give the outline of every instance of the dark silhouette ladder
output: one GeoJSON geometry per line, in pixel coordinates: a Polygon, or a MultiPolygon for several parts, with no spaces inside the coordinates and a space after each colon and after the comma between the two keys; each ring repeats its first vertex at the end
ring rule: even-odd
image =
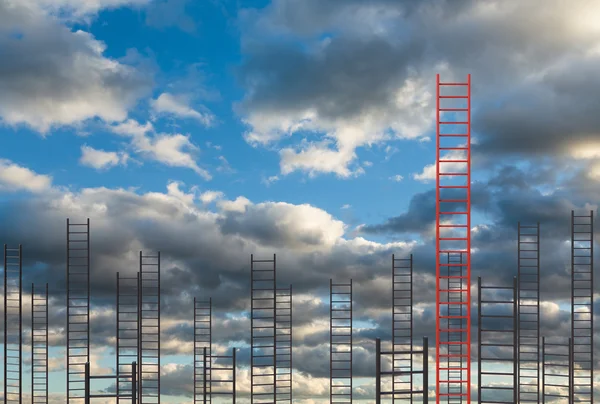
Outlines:
{"type": "Polygon", "coordinates": [[[89,326],[90,310],[90,222],[89,217],[86,223],[72,223],[67,218],[67,267],[66,271],[67,293],[67,345],[66,349],[67,365],[67,404],[79,404],[85,399],[85,364],[90,362],[90,330],[89,326]]]}
{"type": "Polygon", "coordinates": [[[32,300],[31,304],[32,310],[32,328],[31,341],[32,359],[31,386],[32,404],[48,404],[48,302],[48,283],[46,283],[45,288],[40,291],[36,291],[34,283],[32,286],[32,300]]]}
{"type": "Polygon", "coordinates": [[[211,403],[211,382],[211,369],[210,365],[212,361],[211,357],[212,351],[212,299],[204,300],[198,300],[194,297],[194,404],[201,403],[211,403]]]}
{"type": "Polygon", "coordinates": [[[144,256],[140,250],[139,292],[140,300],[138,307],[140,323],[139,330],[139,349],[138,353],[139,379],[139,404],[160,404],[160,371],[161,367],[160,346],[160,251],[154,256],[144,256]]]}
{"type": "Polygon", "coordinates": [[[251,364],[250,368],[251,376],[251,404],[275,404],[277,387],[276,366],[277,339],[275,338],[276,318],[276,256],[274,255],[272,260],[257,260],[251,254],[251,364]]]}
{"type": "Polygon", "coordinates": [[[122,277],[118,271],[116,275],[117,281],[117,326],[116,351],[117,355],[116,382],[117,404],[130,403],[133,388],[132,381],[134,377],[133,371],[131,363],[137,361],[139,346],[139,327],[140,323],[139,314],[139,272],[133,277],[122,277]]]}
{"type": "Polygon", "coordinates": [[[519,403],[540,403],[540,287],[540,231],[539,222],[535,225],[522,225],[519,221],[518,226],[518,329],[518,363],[519,403]]]}
{"type": "Polygon", "coordinates": [[[579,403],[594,403],[593,379],[594,375],[594,332],[593,317],[594,313],[593,296],[593,260],[594,248],[593,210],[587,215],[576,215],[572,210],[571,231],[571,334],[573,346],[573,366],[572,379],[573,401],[579,403]]]}
{"type": "Polygon", "coordinates": [[[330,403],[352,403],[353,399],[353,392],[352,351],[353,347],[352,328],[352,278],[348,284],[333,283],[330,279],[330,403]]]}

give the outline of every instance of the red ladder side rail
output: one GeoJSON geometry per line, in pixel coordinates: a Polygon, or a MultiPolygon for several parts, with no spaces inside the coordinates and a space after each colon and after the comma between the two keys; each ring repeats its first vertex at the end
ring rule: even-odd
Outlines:
{"type": "Polygon", "coordinates": [[[471,208],[471,78],[469,73],[466,83],[441,83],[439,73],[436,77],[436,267],[436,403],[471,403],[471,355],[470,351],[471,339],[471,295],[470,291],[471,279],[471,220],[470,216],[471,208]],[[442,93],[442,88],[448,91],[442,93]]]}

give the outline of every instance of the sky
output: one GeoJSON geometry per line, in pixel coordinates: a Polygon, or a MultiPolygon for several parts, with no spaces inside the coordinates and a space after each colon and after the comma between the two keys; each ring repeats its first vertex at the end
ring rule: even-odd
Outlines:
{"type": "MultiPolygon", "coordinates": [[[[415,283],[415,338],[435,337],[435,74],[446,82],[472,80],[472,209],[473,277],[482,276],[486,282],[509,285],[516,272],[517,223],[541,225],[542,333],[552,339],[569,335],[570,214],[597,212],[600,193],[600,24],[600,5],[597,1],[401,0],[0,0],[0,241],[9,245],[24,245],[24,285],[50,283],[51,402],[65,402],[65,221],[91,221],[91,248],[93,373],[110,373],[114,367],[115,273],[135,275],[140,251],[161,253],[163,303],[162,332],[162,386],[164,403],[192,402],[192,298],[212,297],[214,305],[214,342],[219,349],[232,345],[240,347],[239,393],[248,395],[249,284],[250,254],[262,259],[277,254],[279,282],[294,287],[294,402],[314,404],[328,401],[328,282],[353,280],[355,287],[355,400],[374,402],[374,339],[391,337],[390,257],[414,255],[415,283]]],[[[25,331],[25,373],[30,372],[29,331],[25,331]]],[[[24,288],[25,325],[29,324],[30,291],[24,288]]],[[[23,384],[29,400],[29,378],[23,384]]]]}

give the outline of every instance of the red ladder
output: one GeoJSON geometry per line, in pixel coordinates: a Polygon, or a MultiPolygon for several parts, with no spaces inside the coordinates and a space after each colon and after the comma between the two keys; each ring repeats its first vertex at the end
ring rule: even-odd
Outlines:
{"type": "Polygon", "coordinates": [[[470,103],[471,81],[469,74],[466,83],[441,83],[438,73],[436,87],[436,137],[437,141],[436,162],[436,403],[470,403],[471,365],[470,347],[471,343],[471,261],[470,257],[471,243],[470,231],[471,189],[470,103]]]}

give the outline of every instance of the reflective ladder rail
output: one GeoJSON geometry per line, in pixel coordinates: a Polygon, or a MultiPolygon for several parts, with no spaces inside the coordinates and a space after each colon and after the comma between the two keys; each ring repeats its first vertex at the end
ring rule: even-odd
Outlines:
{"type": "Polygon", "coordinates": [[[276,362],[277,341],[275,337],[276,302],[276,256],[274,255],[272,260],[256,260],[251,254],[251,307],[250,311],[251,323],[251,404],[275,404],[277,387],[276,362]],[[264,269],[258,269],[265,264],[271,267],[264,269]]]}
{"type": "Polygon", "coordinates": [[[541,403],[574,403],[573,398],[573,386],[571,382],[573,373],[573,345],[571,337],[567,343],[547,343],[545,337],[542,337],[542,352],[541,356],[542,360],[542,372],[541,403]]]}
{"type": "Polygon", "coordinates": [[[437,74],[436,93],[436,250],[436,403],[471,403],[471,397],[471,355],[470,351],[471,337],[471,297],[470,293],[471,263],[470,257],[471,245],[470,229],[471,195],[470,190],[471,178],[470,101],[471,79],[469,74],[466,83],[442,83],[437,74]],[[454,254],[460,254],[461,263],[455,263],[448,260],[454,254]]]}
{"type": "Polygon", "coordinates": [[[347,284],[334,283],[330,279],[330,403],[352,403],[353,399],[352,354],[353,343],[352,334],[352,280],[347,284]]]}
{"type": "Polygon", "coordinates": [[[22,258],[22,248],[19,244],[18,248],[9,248],[5,243],[4,248],[4,403],[22,403],[22,258]]]}
{"type": "Polygon", "coordinates": [[[276,289],[276,353],[276,376],[277,380],[276,389],[276,402],[292,403],[292,287],[290,284],[289,288],[276,289]]]}
{"type": "Polygon", "coordinates": [[[211,382],[205,384],[205,380],[211,380],[211,366],[206,367],[205,364],[211,365],[212,361],[211,357],[212,349],[212,298],[203,301],[194,298],[194,404],[201,403],[211,403],[211,382]]]}
{"type": "Polygon", "coordinates": [[[413,259],[412,254],[407,258],[399,259],[392,255],[392,373],[392,402],[408,400],[412,403],[413,397],[413,320],[412,316],[413,298],[413,259]]]}
{"type": "Polygon", "coordinates": [[[594,371],[594,354],[593,293],[593,249],[594,245],[593,232],[593,211],[588,215],[576,215],[572,210],[571,231],[571,332],[573,347],[573,372],[572,377],[573,401],[579,403],[594,403],[593,383],[594,371]]]}
{"type": "Polygon", "coordinates": [[[85,364],[90,361],[90,330],[89,326],[90,310],[90,222],[89,217],[86,223],[72,223],[67,218],[67,267],[66,271],[67,293],[67,345],[66,349],[67,363],[67,404],[75,404],[83,402],[85,398],[85,364]]]}
{"type": "Polygon", "coordinates": [[[155,256],[144,256],[140,250],[139,292],[140,300],[138,305],[140,323],[139,330],[138,371],[139,381],[139,404],[160,404],[160,371],[161,367],[160,346],[160,252],[155,256]]]}
{"type": "Polygon", "coordinates": [[[539,247],[540,239],[540,231],[539,222],[535,225],[522,225],[519,221],[518,226],[518,309],[519,330],[518,341],[518,359],[519,403],[540,403],[539,389],[540,379],[540,251],[539,247]]]}
{"type": "Polygon", "coordinates": [[[45,285],[45,290],[40,291],[36,291],[34,284],[32,282],[32,299],[31,303],[32,327],[31,349],[32,351],[32,373],[31,386],[32,404],[48,404],[48,284],[45,285]]]}
{"type": "Polygon", "coordinates": [[[514,278],[512,287],[492,286],[483,286],[480,276],[477,281],[478,293],[478,404],[513,404],[518,402],[519,389],[518,382],[518,339],[518,318],[517,277],[514,278]],[[493,296],[487,297],[490,292],[493,296]],[[505,353],[505,349],[511,352],[505,353]],[[500,298],[496,297],[500,293],[500,298]]]}
{"type": "Polygon", "coordinates": [[[116,275],[117,283],[117,300],[116,359],[117,363],[116,370],[116,392],[118,404],[126,403],[130,403],[132,399],[131,396],[134,392],[132,382],[134,379],[134,371],[131,364],[137,361],[139,346],[139,272],[137,272],[135,277],[122,277],[118,271],[116,275]]]}

